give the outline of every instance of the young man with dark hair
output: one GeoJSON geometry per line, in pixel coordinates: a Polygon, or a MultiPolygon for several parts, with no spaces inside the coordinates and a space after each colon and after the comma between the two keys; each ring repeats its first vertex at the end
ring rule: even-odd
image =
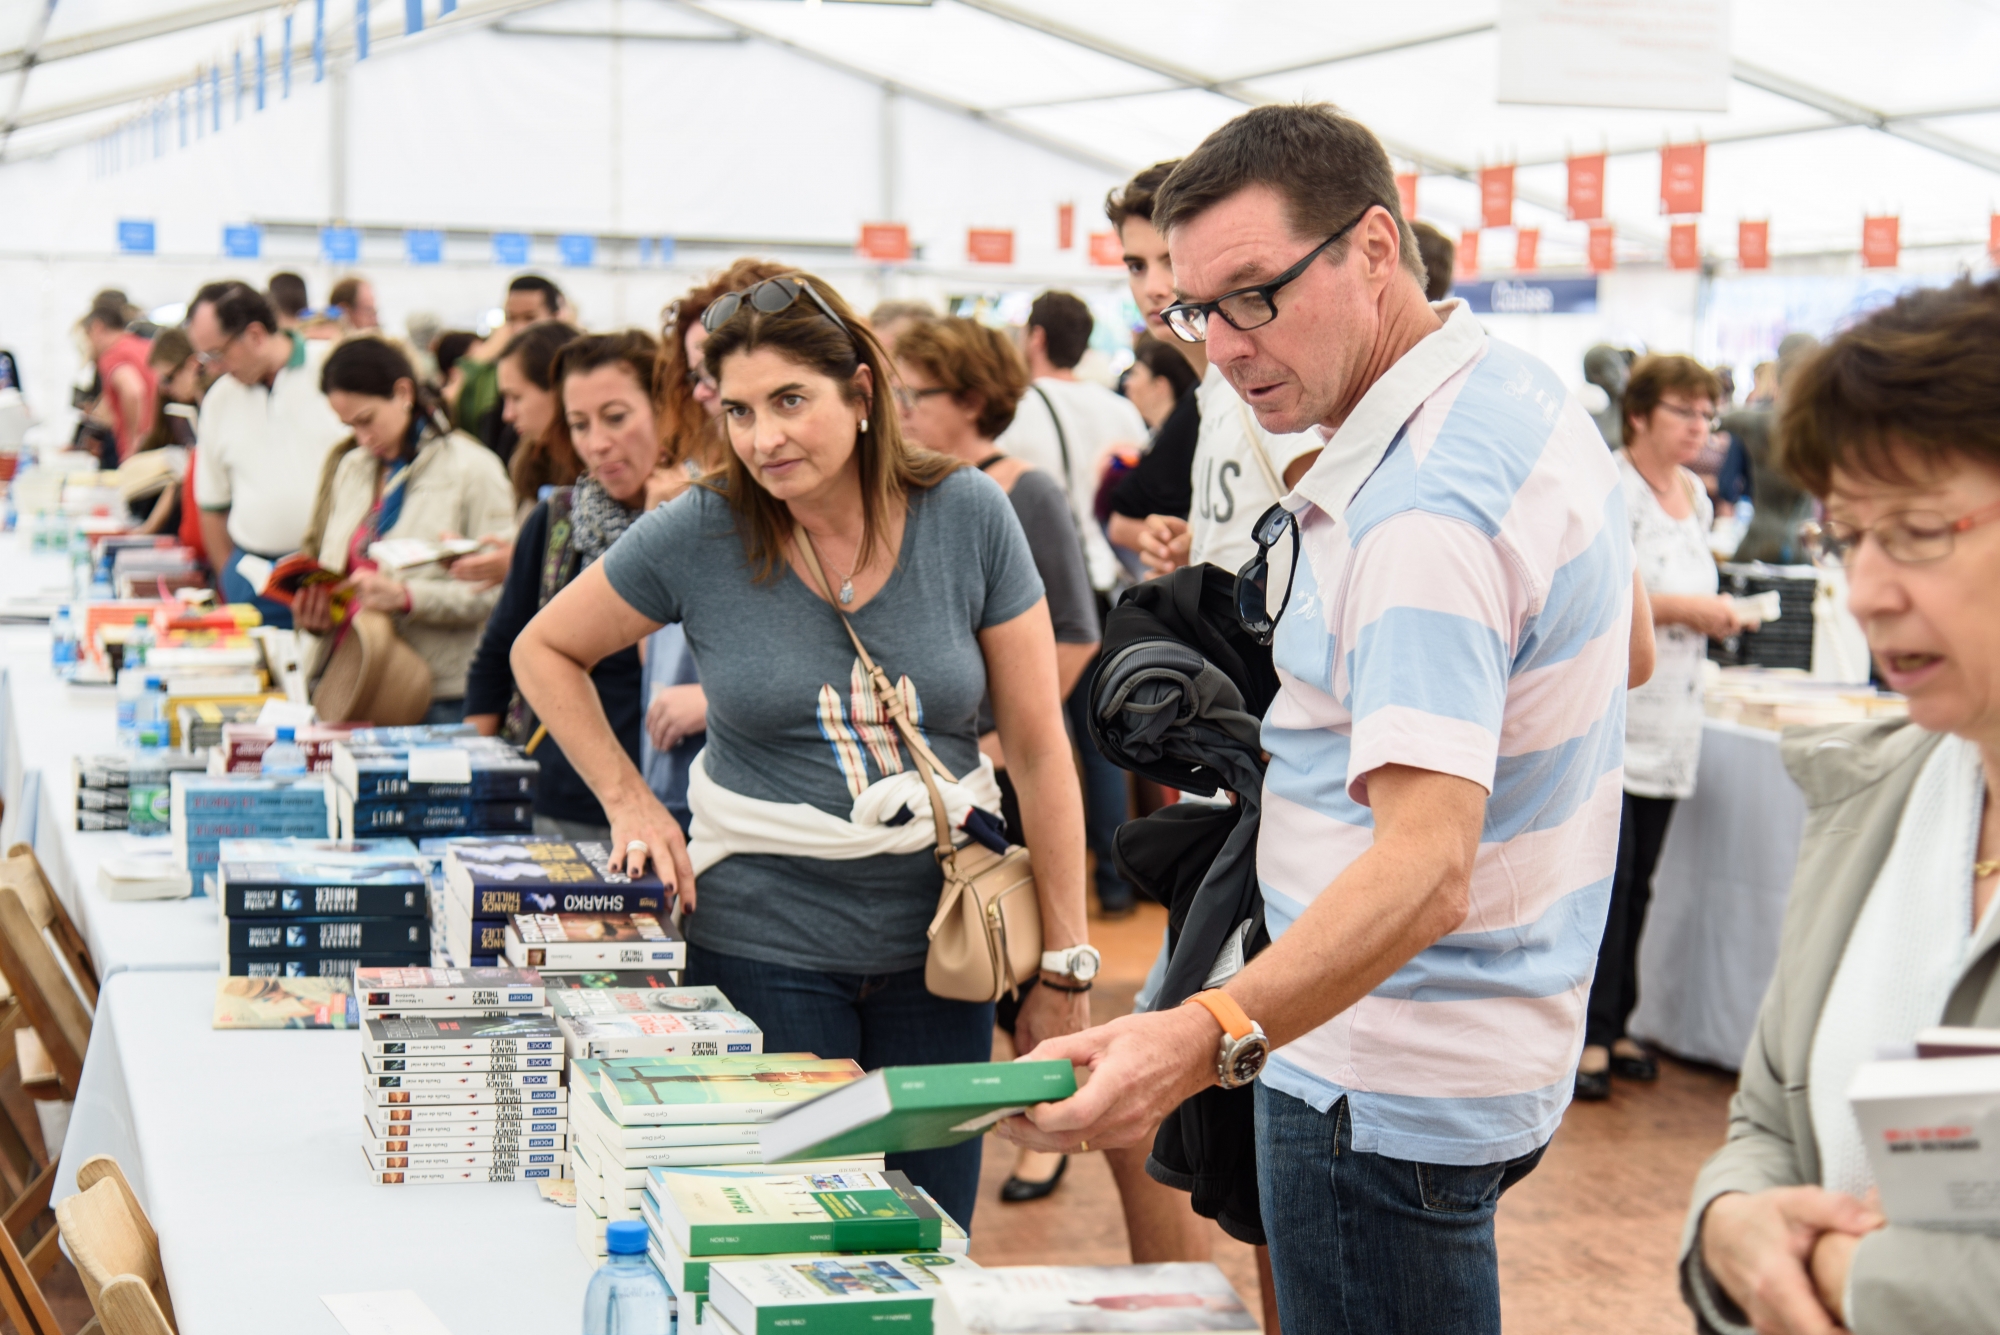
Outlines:
{"type": "Polygon", "coordinates": [[[1535,1167],[1569,1100],[1617,841],[1634,566],[1618,479],[1589,416],[1546,365],[1488,337],[1463,304],[1431,307],[1387,156],[1372,132],[1329,106],[1273,105],[1251,110],[1210,135],[1161,188],[1154,217],[1172,249],[1178,301],[1163,313],[1178,335],[1196,340],[1267,431],[1320,436],[1326,448],[1254,526],[1267,571],[1280,691],[1262,725],[1268,765],[1256,869],[1273,944],[1218,986],[1157,999],[1164,1008],[1043,1044],[1033,1055],[1091,1067],[1082,1093],[1004,1124],[1009,1137],[1047,1149],[1130,1143],[1196,1091],[1255,1083],[1259,1187],[1283,1326],[1290,1330],[1500,1332],[1494,1212],[1500,1194],[1535,1167]]]}
{"type": "Polygon", "coordinates": [[[330,448],[349,435],[320,390],[320,369],[332,345],[278,329],[276,313],[264,295],[242,283],[204,286],[190,310],[186,332],[203,365],[221,372],[203,399],[196,430],[195,493],[206,551],[227,601],[256,603],[268,624],[290,627],[290,609],[257,596],[258,589],[237,570],[246,553],[273,560],[297,550],[309,523],[322,466],[330,448]]]}
{"type": "Polygon", "coordinates": [[[379,316],[372,284],[358,275],[348,275],[335,283],[329,294],[329,303],[344,334],[379,330],[379,316]]]}
{"type": "Polygon", "coordinates": [[[480,439],[506,463],[511,457],[518,438],[512,426],[503,421],[497,375],[499,357],[513,337],[536,322],[560,318],[566,305],[563,293],[555,283],[540,275],[526,272],[511,280],[503,303],[503,321],[460,359],[461,381],[456,397],[448,402],[456,425],[480,439]]]}
{"type": "Polygon", "coordinates": [[[267,283],[268,297],[275,310],[281,329],[290,330],[298,327],[304,315],[310,306],[308,289],[305,279],[297,273],[281,271],[271,275],[267,283]]]}

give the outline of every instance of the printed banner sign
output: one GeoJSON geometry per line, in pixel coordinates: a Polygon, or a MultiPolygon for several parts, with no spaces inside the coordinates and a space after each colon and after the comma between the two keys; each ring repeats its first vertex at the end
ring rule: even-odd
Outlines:
{"type": "Polygon", "coordinates": [[[1538,270],[1539,229],[1524,229],[1517,230],[1516,243],[1515,268],[1518,272],[1529,273],[1538,270]]]}
{"type": "Polygon", "coordinates": [[[1066,251],[1074,248],[1075,214],[1075,205],[1070,202],[1063,202],[1058,206],[1057,249],[1066,251]]]}
{"type": "Polygon", "coordinates": [[[1612,270],[1615,264],[1614,229],[1609,225],[1595,225],[1590,228],[1587,249],[1588,264],[1593,272],[1600,273],[1612,270]]]}
{"type": "Polygon", "coordinates": [[[120,251],[129,254],[151,255],[156,253],[156,226],[153,220],[120,219],[117,224],[117,243],[120,251]]]}
{"type": "Polygon", "coordinates": [[[502,266],[518,267],[529,263],[530,239],[527,234],[511,232],[494,233],[492,239],[494,262],[502,266]]]}
{"type": "Polygon", "coordinates": [[[1462,231],[1456,254],[1456,270],[1455,281],[1464,282],[1476,279],[1478,272],[1478,250],[1480,230],[1468,228],[1462,231]]]}
{"type": "Polygon", "coordinates": [[[359,260],[360,236],[358,229],[347,227],[323,227],[320,233],[321,252],[324,260],[332,264],[351,264],[359,260]]]}
{"type": "Polygon", "coordinates": [[[1899,262],[1899,218],[1895,216],[1864,217],[1862,241],[1862,263],[1865,268],[1896,268],[1899,262]]]}
{"type": "Polygon", "coordinates": [[[1090,263],[1097,266],[1120,267],[1124,264],[1122,242],[1115,232],[1091,232],[1088,239],[1090,263]]]}
{"type": "Polygon", "coordinates": [[[1670,226],[1668,252],[1669,266],[1677,270],[1698,270],[1701,261],[1697,225],[1693,223],[1677,223],[1670,226]]]}
{"type": "Polygon", "coordinates": [[[1705,155],[1705,144],[1673,145],[1661,149],[1661,213],[1668,215],[1693,215],[1703,212],[1703,190],[1705,155]]]}
{"type": "Polygon", "coordinates": [[[1480,168],[1479,179],[1481,199],[1481,227],[1504,227],[1512,225],[1512,212],[1514,193],[1514,169],[1512,165],[1480,168]]]}
{"type": "Polygon", "coordinates": [[[240,226],[227,226],[223,228],[222,246],[224,256],[231,258],[256,259],[260,257],[262,235],[260,227],[253,225],[240,226]]]}
{"type": "Polygon", "coordinates": [[[1452,295],[1466,300],[1470,309],[1477,314],[1591,314],[1598,310],[1598,279],[1590,278],[1496,280],[1460,283],[1454,287],[1452,295]]]}
{"type": "Polygon", "coordinates": [[[1738,252],[1738,266],[1744,270],[1768,270],[1770,258],[1768,246],[1769,230],[1769,221],[1741,221],[1739,225],[1738,252]]]}
{"type": "Polygon", "coordinates": [[[1398,173],[1395,178],[1401,211],[1405,220],[1414,220],[1417,215],[1417,195],[1418,175],[1414,173],[1398,173]]]}
{"type": "Polygon", "coordinates": [[[984,264],[1012,264],[1014,260],[1014,234],[1012,229],[980,228],[969,228],[967,232],[966,252],[969,262],[984,264]]]}
{"type": "Polygon", "coordinates": [[[413,265],[434,265],[442,262],[443,233],[437,230],[413,230],[405,230],[404,237],[407,262],[413,265]]]}
{"type": "Polygon", "coordinates": [[[1597,221],[1603,218],[1603,195],[1605,164],[1606,159],[1604,153],[1571,157],[1567,164],[1567,200],[1569,217],[1575,221],[1597,221]]]}
{"type": "Polygon", "coordinates": [[[596,241],[594,236],[586,234],[567,234],[557,237],[558,249],[561,262],[566,267],[589,267],[594,264],[596,241]]]}
{"type": "Polygon", "coordinates": [[[861,258],[884,262],[902,262],[912,258],[912,249],[907,225],[899,223],[863,223],[857,245],[857,253],[861,258]]]}

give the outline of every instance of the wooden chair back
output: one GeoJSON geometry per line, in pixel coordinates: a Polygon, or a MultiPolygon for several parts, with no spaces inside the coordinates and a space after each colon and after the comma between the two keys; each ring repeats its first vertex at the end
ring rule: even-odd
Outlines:
{"type": "Polygon", "coordinates": [[[75,1099],[91,1028],[91,1018],[15,885],[0,884],[0,967],[54,1067],[63,1099],[75,1099]]]}
{"type": "MultiPolygon", "coordinates": [[[[158,1248],[158,1238],[114,1162],[109,1174],[97,1176],[93,1184],[56,1205],[59,1228],[87,1293],[107,1335],[166,1335],[174,1330],[158,1248]]],[[[108,1163],[108,1156],[100,1156],[92,1164],[108,1163]]]]}
{"type": "Polygon", "coordinates": [[[96,1007],[99,988],[99,980],[86,943],[52,886],[32,846],[26,843],[16,843],[0,863],[0,884],[16,889],[37,929],[47,931],[54,942],[56,952],[68,967],[90,1007],[96,1007]]]}

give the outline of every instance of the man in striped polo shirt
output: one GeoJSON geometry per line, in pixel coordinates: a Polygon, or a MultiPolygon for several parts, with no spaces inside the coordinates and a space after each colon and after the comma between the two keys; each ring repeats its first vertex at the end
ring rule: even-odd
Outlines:
{"type": "Polygon", "coordinates": [[[1248,112],[1212,134],[1160,188],[1154,219],[1168,239],[1180,303],[1166,312],[1177,334],[1197,336],[1268,431],[1318,430],[1327,443],[1312,467],[1258,526],[1269,564],[1267,607],[1281,689],[1262,727],[1269,755],[1257,869],[1274,944],[1224,984],[1171,1011],[1130,1017],[1038,1049],[1093,1068],[1080,1095],[1009,1123],[1010,1135],[1056,1149],[1135,1138],[1196,1090],[1256,1078],[1260,1192],[1285,1332],[1500,1331],[1493,1215],[1499,1195],[1537,1163],[1570,1097],[1617,844],[1633,564],[1615,471],[1589,416],[1541,362],[1489,338],[1461,303],[1426,304],[1422,268],[1385,153],[1369,130],[1327,106],[1268,106],[1248,112]]]}

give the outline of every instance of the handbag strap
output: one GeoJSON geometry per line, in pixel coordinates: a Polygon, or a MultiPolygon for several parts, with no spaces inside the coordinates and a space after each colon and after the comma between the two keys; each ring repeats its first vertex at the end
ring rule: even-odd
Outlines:
{"type": "Polygon", "coordinates": [[[839,607],[807,531],[795,523],[794,536],[799,552],[828,603],[840,620],[870,678],[882,708],[905,741],[927,789],[935,827],[939,862],[951,859],[955,852],[948,815],[935,775],[941,774],[947,782],[956,782],[920,736],[909,716],[902,696],[871,657],[846,614],[839,607]]]}

